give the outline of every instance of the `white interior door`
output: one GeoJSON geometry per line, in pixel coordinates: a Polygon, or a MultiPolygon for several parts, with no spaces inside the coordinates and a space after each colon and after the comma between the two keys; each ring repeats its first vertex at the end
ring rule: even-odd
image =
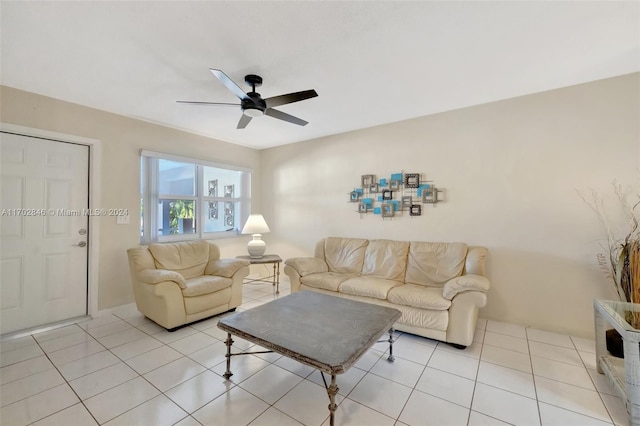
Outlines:
{"type": "Polygon", "coordinates": [[[0,320],[0,333],[7,333],[87,314],[88,204],[89,146],[74,144],[0,132],[0,290],[1,315],[0,320]]]}

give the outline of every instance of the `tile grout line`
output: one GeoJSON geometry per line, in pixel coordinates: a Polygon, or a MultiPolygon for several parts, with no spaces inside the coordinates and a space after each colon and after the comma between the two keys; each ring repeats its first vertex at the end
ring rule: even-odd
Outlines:
{"type": "Polygon", "coordinates": [[[525,334],[527,337],[526,342],[527,340],[527,346],[529,354],[529,361],[531,368],[532,379],[534,387],[534,391],[536,404],[538,416],[538,424],[542,425],[542,418],[540,404],[541,402],[538,395],[538,387],[536,379],[536,375],[534,371],[533,360],[533,356],[531,352],[531,349],[528,329],[530,328],[525,326],[525,334]]]}
{"type": "MultiPolygon", "coordinates": [[[[482,340],[478,362],[478,367],[476,371],[476,376],[474,381],[473,388],[471,396],[471,399],[469,403],[469,412],[467,418],[467,426],[471,420],[471,415],[473,411],[472,406],[473,408],[473,403],[478,382],[479,369],[481,365],[482,359],[482,354],[484,350],[485,341],[486,335],[487,330],[486,329],[488,322],[485,323],[485,327],[482,331],[482,340]]],[[[473,340],[472,343],[473,345],[473,340]]]]}
{"type": "MultiPolygon", "coordinates": [[[[578,353],[579,356],[587,374],[593,385],[604,407],[608,414],[612,424],[616,425],[615,419],[613,418],[613,414],[602,396],[602,392],[598,388],[594,378],[590,373],[589,375],[589,370],[581,356],[579,351],[574,341],[570,338],[574,347],[578,353]]],[[[594,353],[596,368],[596,374],[601,374],[597,372],[598,364],[599,360],[597,358],[594,353]]]]}
{"type": "Polygon", "coordinates": [[[441,342],[438,342],[433,349],[433,350],[429,356],[420,375],[417,380],[416,383],[411,390],[407,399],[403,405],[396,419],[396,423],[400,422],[400,418],[406,407],[409,401],[413,395],[416,390],[416,387],[423,375],[426,370],[428,365],[436,350],[440,343],[441,342]]]}
{"type": "MultiPolygon", "coordinates": [[[[94,421],[99,425],[100,424],[92,413],[85,404],[76,391],[70,384],[59,369],[53,362],[49,357],[49,354],[44,351],[35,337],[34,339],[44,353],[47,358],[52,365],[65,382],[67,386],[74,394],[80,403],[89,414],[94,421]]],[[[35,421],[39,421],[63,411],[72,406],[75,406],[77,403],[70,406],[66,407],[40,419],[35,421]]],[[[86,332],[82,327],[78,327],[82,330],[86,332]]]]}

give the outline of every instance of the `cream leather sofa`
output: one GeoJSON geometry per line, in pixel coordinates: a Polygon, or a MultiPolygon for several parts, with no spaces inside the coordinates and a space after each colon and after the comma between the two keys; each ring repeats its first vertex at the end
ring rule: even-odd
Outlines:
{"type": "Polygon", "coordinates": [[[464,348],[472,343],[479,309],[485,306],[490,283],[485,276],[485,258],[488,252],[484,247],[469,247],[463,243],[412,242],[329,237],[317,243],[314,258],[290,258],[285,261],[284,273],[290,277],[292,291],[309,290],[395,308],[403,313],[394,327],[398,330],[450,343],[457,348],[464,348]]]}
{"type": "Polygon", "coordinates": [[[171,330],[192,322],[234,309],[242,303],[242,288],[243,278],[249,274],[249,262],[245,260],[231,259],[220,259],[220,252],[215,244],[202,240],[184,242],[151,244],[127,250],[135,299],[138,310],[147,317],[163,327],[171,330]]]}

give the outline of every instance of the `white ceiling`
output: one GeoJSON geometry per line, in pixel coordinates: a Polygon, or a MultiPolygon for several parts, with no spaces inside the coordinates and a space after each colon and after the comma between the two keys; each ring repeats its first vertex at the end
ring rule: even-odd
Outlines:
{"type": "Polygon", "coordinates": [[[330,2],[109,1],[35,2],[0,1],[0,84],[256,148],[266,148],[590,81],[640,71],[640,2],[540,1],[402,2],[398,1],[330,2]],[[240,108],[180,105],[175,100],[234,102],[238,99],[209,72],[209,68],[220,68],[244,89],[244,74],[255,73],[265,78],[259,92],[265,97],[314,88],[320,97],[277,108],[311,122],[305,128],[267,117],[255,118],[245,130],[235,129],[241,113],[240,108]]]}

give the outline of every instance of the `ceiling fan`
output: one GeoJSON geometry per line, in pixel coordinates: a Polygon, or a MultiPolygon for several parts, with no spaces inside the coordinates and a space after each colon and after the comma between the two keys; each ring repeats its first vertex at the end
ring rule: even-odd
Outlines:
{"type": "Polygon", "coordinates": [[[304,100],[318,96],[316,90],[308,90],[281,95],[263,99],[260,94],[256,92],[256,88],[262,84],[262,79],[259,75],[250,74],[245,76],[245,83],[251,87],[251,91],[246,93],[222,71],[217,69],[210,69],[211,72],[231,91],[240,99],[240,104],[226,103],[191,101],[175,101],[179,103],[202,105],[233,106],[240,106],[243,113],[237,125],[237,129],[244,129],[253,118],[265,115],[285,121],[296,125],[305,126],[308,122],[299,118],[275,109],[274,107],[304,100]]]}

